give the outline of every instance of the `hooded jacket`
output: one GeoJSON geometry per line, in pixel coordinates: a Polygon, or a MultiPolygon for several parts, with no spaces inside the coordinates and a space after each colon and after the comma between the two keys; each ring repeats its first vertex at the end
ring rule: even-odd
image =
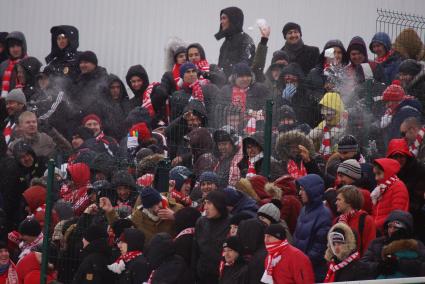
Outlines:
{"type": "Polygon", "coordinates": [[[107,115],[103,121],[104,127],[104,131],[107,135],[111,136],[117,140],[119,140],[127,134],[127,130],[124,122],[132,108],[132,106],[126,89],[124,84],[119,77],[113,74],[108,74],[108,89],[105,93],[102,101],[104,102],[105,112],[107,115]],[[114,82],[118,82],[120,86],[120,97],[116,100],[113,99],[110,94],[110,87],[114,82]]]}
{"type": "MultiPolygon", "coordinates": [[[[387,188],[386,190],[378,201],[373,207],[373,216],[376,226],[378,230],[382,230],[386,219],[393,210],[409,211],[409,195],[405,184],[400,180],[395,181],[391,187],[387,188]]],[[[383,169],[384,173],[384,181],[395,175],[399,172],[400,168],[400,164],[396,161],[391,159],[385,158],[380,159],[376,159],[375,162],[377,164],[383,169]]]]}
{"type": "Polygon", "coordinates": [[[311,159],[309,163],[303,163],[306,169],[308,174],[315,174],[322,175],[321,170],[324,166],[324,162],[320,155],[316,154],[312,140],[308,137],[302,133],[297,131],[288,131],[290,132],[283,133],[278,136],[275,147],[276,154],[277,158],[281,161],[282,165],[286,172],[287,167],[287,163],[289,160],[293,160],[297,162],[297,163],[301,161],[301,157],[292,157],[288,150],[291,145],[301,145],[305,147],[309,151],[311,159]]]}
{"type": "MultiPolygon", "coordinates": [[[[22,43],[22,55],[20,59],[26,57],[27,53],[27,45],[25,37],[23,33],[18,31],[16,31],[9,33],[6,37],[6,45],[8,45],[8,44],[10,40],[14,40],[18,41],[22,43]]],[[[0,64],[0,81],[2,82],[5,70],[6,70],[9,64],[11,59],[9,54],[9,59],[8,59],[4,61],[0,64]]],[[[10,77],[10,86],[9,90],[12,90],[16,81],[16,70],[12,70],[12,73],[10,77]]],[[[5,47],[8,51],[8,46],[5,47]]]]}
{"type": "Polygon", "coordinates": [[[211,171],[216,163],[216,159],[212,153],[214,145],[214,143],[210,133],[207,128],[201,127],[193,130],[187,135],[188,137],[193,159],[193,168],[195,176],[198,177],[205,171],[211,171]]]}
{"type": "Polygon", "coordinates": [[[41,186],[33,186],[29,188],[22,194],[32,214],[33,213],[34,214],[37,208],[41,206],[46,203],[46,197],[47,193],[45,188],[41,186]]]}
{"type": "Polygon", "coordinates": [[[324,72],[324,66],[326,58],[325,57],[325,52],[327,49],[336,47],[342,49],[342,57],[341,66],[344,67],[349,64],[349,55],[346,50],[343,44],[340,40],[336,39],[334,40],[329,40],[325,45],[322,51],[319,56],[317,64],[308,74],[307,79],[308,83],[312,85],[310,86],[315,89],[320,89],[324,91],[324,85],[326,82],[327,78],[324,72]]]}
{"type": "Polygon", "coordinates": [[[79,32],[77,28],[73,26],[65,25],[61,25],[52,27],[50,31],[51,35],[51,50],[50,54],[46,56],[45,60],[47,64],[46,68],[48,71],[57,76],[61,76],[73,78],[78,74],[79,65],[78,67],[78,59],[79,53],[77,50],[79,46],[79,32]],[[59,34],[64,34],[68,40],[68,46],[61,50],[57,44],[57,38],[59,34]]]}
{"type": "Polygon", "coordinates": [[[316,143],[320,144],[324,134],[323,133],[325,126],[329,128],[331,143],[331,150],[335,147],[340,138],[344,135],[346,129],[347,121],[347,114],[345,110],[344,104],[339,94],[335,92],[327,92],[319,103],[322,106],[326,107],[335,111],[335,115],[331,121],[327,123],[325,119],[317,125],[317,127],[310,131],[308,137],[316,143]]]}
{"type": "MultiPolygon", "coordinates": [[[[399,65],[402,63],[402,59],[399,53],[395,52],[388,57],[385,61],[378,64],[382,67],[384,74],[385,82],[387,85],[392,83],[391,82],[395,79],[399,69],[399,65]]],[[[373,43],[379,43],[383,45],[387,53],[391,51],[393,53],[392,49],[390,37],[386,33],[382,32],[377,32],[373,37],[369,46],[369,48],[373,53],[373,49],[372,47],[373,43]]]]}
{"type": "Polygon", "coordinates": [[[323,258],[326,248],[327,241],[326,237],[332,223],[332,217],[329,209],[325,207],[323,203],[324,187],[323,179],[314,174],[310,174],[297,180],[297,185],[303,188],[308,197],[308,201],[302,209],[298,218],[297,224],[293,238],[294,240],[294,245],[308,256],[314,268],[316,282],[320,282],[324,280],[326,269],[326,264],[323,258]]]}
{"type": "Polygon", "coordinates": [[[392,278],[411,277],[422,276],[424,272],[423,269],[423,263],[425,259],[425,247],[422,242],[413,238],[412,234],[414,227],[412,216],[407,212],[399,210],[395,210],[389,214],[389,215],[385,221],[384,226],[384,235],[372,241],[367,251],[362,259],[374,273],[375,278],[381,275],[381,278],[392,278]],[[380,268],[383,261],[383,256],[388,255],[388,254],[397,256],[397,265],[393,269],[393,274],[384,276],[380,268]],[[399,221],[407,227],[402,234],[395,233],[391,238],[388,234],[388,224],[394,221],[399,221]]]}
{"type": "Polygon", "coordinates": [[[38,74],[42,65],[40,61],[36,58],[34,57],[26,57],[21,60],[16,66],[15,64],[16,69],[18,64],[20,66],[24,69],[25,83],[23,87],[23,91],[26,97],[27,102],[29,102],[36,91],[36,87],[37,83],[36,84],[37,76],[38,74]]]}
{"type": "Polygon", "coordinates": [[[220,11],[220,17],[223,13],[228,16],[230,24],[229,28],[227,30],[223,30],[220,24],[219,32],[215,34],[215,38],[218,40],[225,38],[225,40],[220,49],[220,53],[218,62],[218,66],[221,67],[228,78],[231,74],[233,65],[237,63],[243,62],[251,66],[255,52],[255,45],[251,37],[247,34],[243,32],[244,15],[241,9],[237,7],[229,7],[220,11]]]}
{"type": "MultiPolygon", "coordinates": [[[[344,223],[336,223],[329,231],[329,233],[333,232],[336,230],[344,235],[345,242],[342,246],[341,251],[336,255],[331,248],[332,245],[328,239],[328,247],[325,254],[325,258],[328,262],[333,261],[337,264],[343,261],[347,258],[352,254],[358,250],[357,245],[356,236],[353,232],[351,228],[344,223]]],[[[335,272],[335,277],[334,281],[337,282],[352,281],[373,279],[371,273],[367,264],[363,262],[359,259],[358,259],[351,262],[346,266],[335,272]]]]}

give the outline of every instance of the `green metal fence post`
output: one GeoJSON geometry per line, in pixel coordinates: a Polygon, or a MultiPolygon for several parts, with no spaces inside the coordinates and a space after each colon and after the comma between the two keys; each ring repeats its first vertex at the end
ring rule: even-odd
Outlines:
{"type": "Polygon", "coordinates": [[[272,144],[271,146],[272,134],[272,120],[273,104],[274,104],[273,100],[267,100],[266,105],[266,112],[264,134],[264,156],[263,160],[262,169],[264,176],[269,177],[270,173],[271,150],[272,144]]]}
{"type": "Polygon", "coordinates": [[[55,163],[53,159],[50,159],[48,165],[48,174],[47,185],[46,208],[45,214],[44,231],[42,260],[41,268],[40,283],[42,284],[46,284],[46,278],[48,264],[49,242],[49,229],[51,221],[52,197],[52,192],[54,173],[55,163]]]}

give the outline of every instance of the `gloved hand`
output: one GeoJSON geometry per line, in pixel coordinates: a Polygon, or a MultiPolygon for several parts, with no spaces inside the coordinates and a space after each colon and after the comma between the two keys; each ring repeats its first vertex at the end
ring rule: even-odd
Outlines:
{"type": "Polygon", "coordinates": [[[296,92],[296,88],[297,89],[295,85],[291,83],[288,83],[282,93],[282,97],[284,101],[285,100],[290,101],[296,92]]]}
{"type": "Polygon", "coordinates": [[[378,268],[379,273],[385,275],[391,275],[395,273],[397,271],[398,267],[398,260],[397,256],[393,255],[388,255],[384,256],[382,261],[379,263],[378,268]]]}

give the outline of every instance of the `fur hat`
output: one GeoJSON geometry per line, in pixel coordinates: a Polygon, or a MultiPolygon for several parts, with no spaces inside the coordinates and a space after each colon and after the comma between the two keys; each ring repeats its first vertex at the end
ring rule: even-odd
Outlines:
{"type": "Polygon", "coordinates": [[[95,53],[91,51],[85,51],[81,53],[78,58],[78,63],[82,62],[80,61],[85,61],[90,62],[97,66],[98,65],[98,61],[97,57],[95,53]]]}

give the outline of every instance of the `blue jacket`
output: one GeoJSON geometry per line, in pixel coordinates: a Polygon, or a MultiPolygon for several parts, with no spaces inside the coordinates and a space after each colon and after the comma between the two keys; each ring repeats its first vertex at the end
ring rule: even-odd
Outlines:
{"type": "Polygon", "coordinates": [[[255,200],[246,195],[238,191],[237,190],[238,195],[240,193],[240,198],[239,200],[231,212],[232,215],[234,215],[241,212],[245,212],[251,215],[252,217],[256,217],[258,208],[258,206],[255,200]]]}
{"type": "Polygon", "coordinates": [[[327,249],[327,234],[332,224],[332,217],[329,209],[324,206],[323,202],[324,188],[325,190],[323,178],[315,174],[309,174],[297,180],[297,185],[304,188],[309,200],[307,204],[305,204],[301,211],[297,221],[297,225],[294,234],[294,246],[301,250],[310,258],[315,272],[316,282],[323,282],[326,271],[326,262],[324,258],[326,247],[327,249]]]}

